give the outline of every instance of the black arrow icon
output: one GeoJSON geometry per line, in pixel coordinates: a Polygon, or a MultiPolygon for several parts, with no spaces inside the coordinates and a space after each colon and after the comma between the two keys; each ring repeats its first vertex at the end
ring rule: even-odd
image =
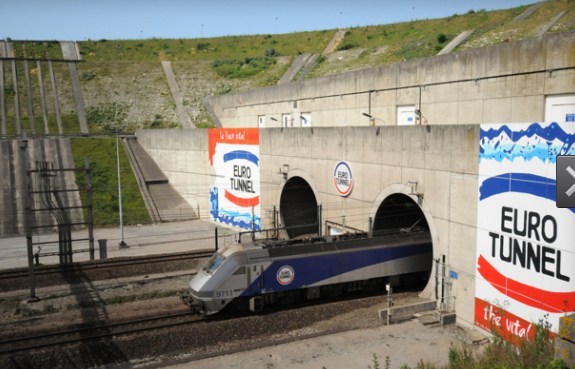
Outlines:
{"type": "Polygon", "coordinates": [[[556,206],[560,208],[575,208],[575,156],[569,156],[561,155],[557,156],[556,165],[556,206]]]}
{"type": "MultiPolygon", "coordinates": [[[[575,193],[575,181],[574,183],[566,192],[567,196],[571,197],[570,196],[574,193],[575,193]]],[[[569,165],[566,169],[566,170],[575,180],[575,170],[573,170],[569,165]]]]}

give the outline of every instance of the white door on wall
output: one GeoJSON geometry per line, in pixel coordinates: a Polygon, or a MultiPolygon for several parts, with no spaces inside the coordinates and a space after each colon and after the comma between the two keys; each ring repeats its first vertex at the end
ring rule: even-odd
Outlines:
{"type": "Polygon", "coordinates": [[[408,106],[397,106],[397,125],[416,125],[415,107],[414,105],[410,105],[408,106]]]}
{"type": "Polygon", "coordinates": [[[565,123],[569,125],[575,126],[575,95],[558,95],[554,96],[546,96],[545,118],[545,122],[550,122],[565,123]]]}
{"type": "Polygon", "coordinates": [[[312,125],[311,117],[311,113],[301,113],[301,127],[311,127],[312,125]]]}

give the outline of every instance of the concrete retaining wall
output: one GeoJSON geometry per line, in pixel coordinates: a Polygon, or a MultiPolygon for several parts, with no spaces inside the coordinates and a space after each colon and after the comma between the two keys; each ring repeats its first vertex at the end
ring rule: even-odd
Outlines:
{"type": "MultiPolygon", "coordinates": [[[[477,199],[479,125],[445,126],[319,128],[293,130],[272,129],[260,130],[261,215],[263,228],[271,227],[273,207],[279,208],[282,188],[290,178],[297,176],[307,180],[323,209],[323,219],[341,223],[343,215],[348,226],[367,230],[369,216],[374,217],[382,201],[391,194],[402,193],[419,202],[431,228],[435,258],[445,254],[451,269],[459,272],[459,279],[453,281],[452,292],[458,296],[454,306],[463,322],[473,322],[477,199]],[[336,164],[343,159],[350,164],[353,172],[354,188],[350,196],[345,198],[338,195],[333,184],[333,171],[336,164]],[[423,195],[421,200],[410,194],[412,181],[418,181],[417,191],[423,195]],[[286,177],[279,173],[279,168],[285,165],[290,166],[286,177]]],[[[209,218],[209,190],[215,181],[215,173],[208,161],[208,130],[179,130],[142,130],[137,133],[138,140],[169,178],[170,182],[194,208],[199,205],[201,218],[209,218]]],[[[424,296],[434,298],[431,284],[425,291],[424,296]]]]}
{"type": "Polygon", "coordinates": [[[370,120],[361,113],[369,113],[378,118],[377,125],[396,125],[397,106],[412,105],[419,107],[429,124],[470,124],[504,122],[508,123],[542,121],[544,117],[546,95],[573,93],[575,89],[575,68],[575,49],[575,31],[526,40],[415,60],[300,82],[262,88],[241,93],[210,97],[204,100],[224,127],[258,127],[258,116],[266,116],[266,127],[280,127],[283,114],[291,114],[294,126],[300,126],[301,113],[311,113],[312,126],[367,126],[370,120]]]}
{"type": "MultiPolygon", "coordinates": [[[[54,169],[65,169],[74,168],[74,164],[69,139],[35,139],[28,141],[26,151],[28,168],[23,169],[21,144],[22,140],[0,140],[0,155],[4,158],[0,162],[0,172],[4,174],[1,180],[0,207],[0,237],[4,237],[19,234],[25,234],[24,221],[23,192],[23,179],[26,174],[26,169],[37,169],[35,161],[49,161],[54,169]]],[[[75,174],[71,172],[59,172],[51,181],[53,189],[77,189],[75,174]]],[[[35,218],[33,222],[38,226],[49,226],[45,228],[38,228],[33,232],[52,232],[51,226],[57,225],[55,219],[46,211],[35,211],[33,214],[35,218]]],[[[80,197],[78,191],[60,193],[64,206],[77,207],[81,205],[80,197]]],[[[82,209],[72,209],[69,214],[70,218],[75,222],[83,222],[82,209]]],[[[36,195],[29,198],[33,201],[30,205],[34,209],[44,209],[40,196],[36,195]]],[[[31,177],[33,181],[30,185],[30,190],[37,191],[41,188],[36,176],[31,177]]]]}

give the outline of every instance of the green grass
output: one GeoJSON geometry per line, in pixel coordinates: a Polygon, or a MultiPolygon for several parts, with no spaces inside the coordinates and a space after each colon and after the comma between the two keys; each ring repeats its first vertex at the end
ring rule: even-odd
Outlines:
{"type": "Polygon", "coordinates": [[[384,25],[378,25],[348,29],[338,51],[356,52],[348,57],[339,58],[316,65],[313,71],[308,75],[310,78],[357,69],[421,58],[435,55],[455,37],[466,30],[475,30],[474,37],[488,33],[497,27],[509,22],[523,11],[526,6],[498,11],[471,11],[463,15],[453,15],[448,18],[421,20],[384,25]]]}
{"type": "Polygon", "coordinates": [[[59,42],[55,41],[17,41],[13,42],[13,49],[15,57],[20,58],[54,59],[63,59],[63,56],[59,42]]]}
{"type": "Polygon", "coordinates": [[[190,39],[162,39],[132,40],[103,40],[79,42],[81,53],[85,61],[111,61],[115,60],[130,61],[151,61],[168,60],[172,61],[195,60],[218,60],[265,56],[271,49],[275,50],[275,56],[295,55],[305,53],[321,52],[331,39],[335,31],[331,30],[327,31],[304,32],[288,34],[273,35],[231,36],[212,38],[190,39]]]}
{"type": "MultiPolygon", "coordinates": [[[[104,226],[119,225],[119,213],[118,188],[116,152],[116,138],[73,138],[71,142],[74,161],[77,168],[83,168],[86,156],[90,160],[92,189],[93,189],[93,218],[95,226],[104,226]]],[[[122,198],[123,220],[126,225],[146,223],[150,223],[151,220],[147,211],[137,183],[127,157],[120,141],[120,163],[122,198]]],[[[76,176],[79,188],[85,188],[85,178],[81,176],[76,176]]],[[[86,198],[83,192],[81,201],[86,204],[86,198]]]]}
{"type": "MultiPolygon", "coordinates": [[[[493,330],[491,340],[480,350],[474,350],[474,347],[464,344],[455,344],[449,349],[448,366],[438,366],[422,361],[414,368],[421,369],[544,369],[570,369],[564,361],[554,359],[554,348],[553,339],[548,322],[545,318],[534,324],[534,337],[530,339],[515,336],[513,343],[506,341],[498,330],[493,330]]],[[[403,365],[401,369],[411,369],[407,365],[403,365]]]]}
{"type": "MultiPolygon", "coordinates": [[[[460,46],[457,50],[471,48],[475,48],[487,45],[532,37],[535,37],[540,30],[556,15],[563,11],[568,11],[561,19],[549,32],[555,32],[575,29],[575,2],[572,0],[555,0],[545,2],[537,11],[527,18],[518,22],[505,22],[501,21],[497,23],[491,22],[489,26],[484,29],[480,29],[481,32],[476,32],[465,44],[460,46]]],[[[522,11],[527,7],[520,7],[508,10],[514,14],[516,9],[522,11]]]]}

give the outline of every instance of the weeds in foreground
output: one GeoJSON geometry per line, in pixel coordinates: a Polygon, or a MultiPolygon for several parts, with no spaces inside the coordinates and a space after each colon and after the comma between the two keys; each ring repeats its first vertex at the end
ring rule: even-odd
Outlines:
{"type": "MultiPolygon", "coordinates": [[[[531,369],[570,369],[564,361],[554,359],[554,347],[549,322],[544,318],[535,324],[535,333],[533,339],[524,338],[508,341],[497,331],[492,331],[493,337],[481,353],[475,353],[471,346],[465,344],[453,345],[449,350],[447,366],[437,366],[421,361],[413,369],[531,369]]],[[[374,353],[373,363],[375,368],[380,368],[374,353]]],[[[412,369],[410,366],[404,365],[400,369],[412,369]]],[[[386,357],[386,368],[390,367],[386,357]]]]}

